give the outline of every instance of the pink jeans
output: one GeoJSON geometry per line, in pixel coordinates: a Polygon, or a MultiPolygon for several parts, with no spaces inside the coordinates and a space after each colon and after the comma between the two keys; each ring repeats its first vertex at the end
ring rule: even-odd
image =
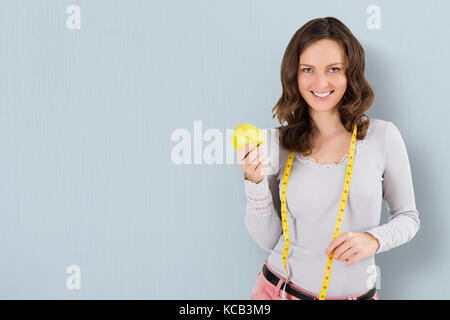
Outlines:
{"type": "MultiPolygon", "coordinates": [[[[266,279],[261,271],[258,272],[257,280],[255,285],[251,296],[251,300],[281,300],[282,289],[281,286],[283,282],[280,280],[276,286],[270,282],[266,279]]],[[[326,300],[356,300],[356,296],[351,296],[339,298],[326,298],[326,300]]],[[[286,300],[302,300],[292,295],[285,291],[286,300]]],[[[272,268],[270,268],[266,259],[265,263],[264,263],[269,270],[280,278],[285,280],[285,278],[276,273],[272,268]]],[[[291,283],[290,285],[303,292],[310,295],[314,296],[318,299],[318,296],[306,291],[291,283]]],[[[378,300],[378,293],[376,293],[374,297],[375,300],[378,300]]]]}

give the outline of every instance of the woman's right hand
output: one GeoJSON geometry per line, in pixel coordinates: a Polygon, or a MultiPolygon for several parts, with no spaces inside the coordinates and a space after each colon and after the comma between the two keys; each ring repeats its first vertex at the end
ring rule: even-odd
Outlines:
{"type": "Polygon", "coordinates": [[[237,152],[237,161],[243,169],[244,173],[246,179],[252,182],[257,184],[261,182],[265,175],[265,167],[268,163],[268,161],[264,155],[265,148],[265,144],[259,144],[257,148],[249,152],[251,148],[249,143],[242,148],[242,149],[237,152]]]}

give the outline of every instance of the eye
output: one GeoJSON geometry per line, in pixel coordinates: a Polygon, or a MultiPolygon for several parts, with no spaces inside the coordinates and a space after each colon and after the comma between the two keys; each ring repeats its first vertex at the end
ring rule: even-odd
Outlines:
{"type": "MultiPolygon", "coordinates": [[[[302,68],[301,71],[307,73],[312,73],[309,71],[304,71],[308,69],[310,70],[312,68],[307,67],[306,68],[302,68]]],[[[335,69],[337,70],[331,73],[335,73],[339,71],[341,69],[337,67],[333,67],[329,69],[331,70],[335,69]]]]}
{"type": "MultiPolygon", "coordinates": [[[[310,68],[306,67],[308,68],[304,68],[303,67],[302,72],[305,72],[305,71],[304,70],[308,69],[312,69],[310,68]]],[[[307,73],[308,73],[310,72],[306,72],[307,73]]]]}

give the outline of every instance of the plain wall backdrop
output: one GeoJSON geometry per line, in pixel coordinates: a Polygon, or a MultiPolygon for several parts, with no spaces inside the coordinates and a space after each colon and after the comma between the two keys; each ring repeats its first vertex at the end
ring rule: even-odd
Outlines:
{"type": "MultiPolygon", "coordinates": [[[[23,1],[7,0],[0,5],[0,299],[249,299],[259,270],[268,254],[253,242],[244,225],[245,199],[242,171],[238,164],[175,164],[170,154],[178,142],[170,140],[173,131],[184,128],[192,135],[192,161],[195,147],[205,151],[208,141],[194,147],[194,121],[201,121],[203,132],[214,127],[224,134],[241,123],[250,123],[260,128],[279,126],[271,111],[281,94],[280,65],[286,46],[296,30],[309,20],[333,15],[347,25],[364,47],[366,55],[366,77],[375,90],[375,101],[367,115],[393,122],[399,129],[407,147],[421,227],[415,238],[406,244],[375,256],[379,268],[380,299],[450,299],[450,248],[449,145],[448,122],[450,105],[448,96],[450,68],[448,31],[450,6],[449,1],[260,1],[191,1],[83,0],[23,1]],[[66,282],[70,275],[65,270],[72,265],[80,266],[81,289],[68,289],[66,282]],[[77,5],[81,10],[80,29],[68,29],[68,5],[77,5]],[[367,22],[373,14],[365,12],[372,4],[380,9],[380,29],[369,29],[367,22]]],[[[384,202],[382,224],[388,219],[384,202]]]]}

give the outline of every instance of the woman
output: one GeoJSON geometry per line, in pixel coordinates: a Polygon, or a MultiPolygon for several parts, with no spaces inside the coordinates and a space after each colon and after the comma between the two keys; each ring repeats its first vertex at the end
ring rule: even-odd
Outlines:
{"type": "Polygon", "coordinates": [[[282,126],[268,130],[267,146],[259,145],[256,149],[248,145],[237,153],[238,162],[244,170],[245,192],[247,199],[245,224],[251,236],[260,247],[270,253],[258,275],[251,299],[279,299],[284,288],[287,300],[318,299],[324,278],[328,256],[334,249],[334,256],[327,290],[326,299],[378,299],[375,283],[376,276],[374,255],[391,249],[408,241],[417,233],[420,223],[416,208],[410,167],[406,148],[398,128],[390,121],[368,118],[364,113],[374,101],[374,92],[364,76],[364,50],[348,28],[335,17],[313,19],[299,29],[292,38],[285,52],[281,67],[282,95],[273,110],[282,126]],[[286,275],[282,257],[285,244],[280,214],[280,191],[287,160],[291,150],[295,151],[286,191],[287,222],[290,238],[287,257],[288,285],[284,286],[286,275]],[[340,234],[333,241],[333,234],[344,184],[354,123],[357,127],[351,179],[340,234]],[[390,219],[388,223],[379,226],[382,198],[388,203],[390,219]],[[267,164],[274,173],[270,175],[264,174],[267,164]],[[265,149],[274,151],[267,159],[265,149]]]}

